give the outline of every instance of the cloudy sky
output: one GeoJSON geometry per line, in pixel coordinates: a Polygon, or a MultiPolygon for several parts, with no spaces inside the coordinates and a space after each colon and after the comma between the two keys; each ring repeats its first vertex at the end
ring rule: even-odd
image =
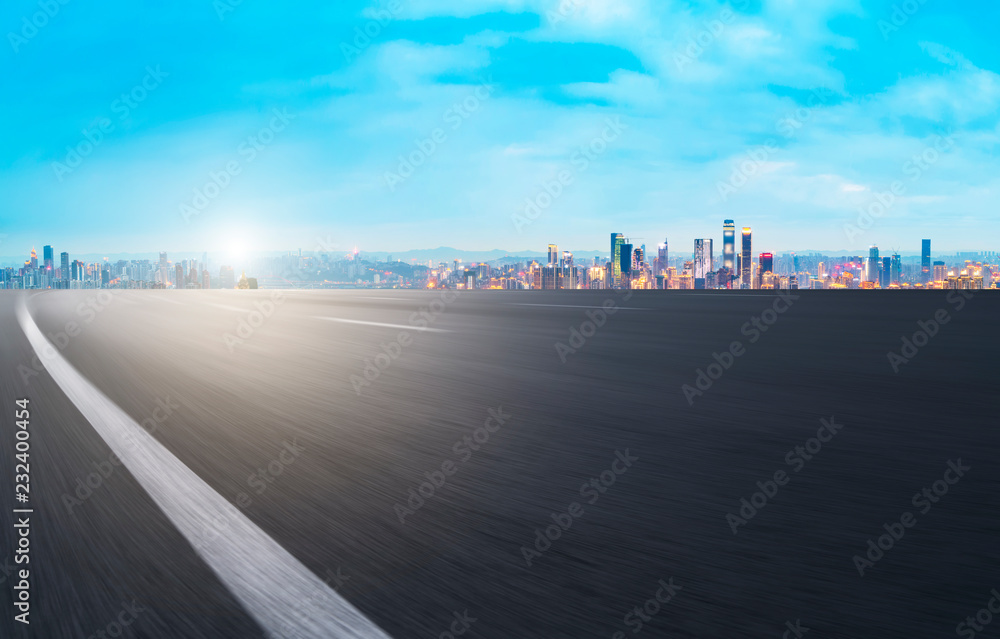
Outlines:
{"type": "Polygon", "coordinates": [[[65,0],[38,1],[11,0],[0,11],[0,114],[5,127],[0,154],[0,255],[20,254],[32,245],[50,244],[73,253],[218,250],[234,244],[255,249],[399,250],[445,246],[467,249],[543,250],[549,241],[572,250],[605,249],[612,231],[652,246],[666,237],[677,250],[687,250],[696,236],[720,239],[723,218],[754,229],[755,250],[864,249],[869,245],[916,253],[921,237],[933,238],[935,250],[998,250],[1000,103],[1000,5],[992,1],[738,0],[734,2],[653,0],[418,0],[277,3],[260,0],[206,0],[159,3],[65,0]]]}

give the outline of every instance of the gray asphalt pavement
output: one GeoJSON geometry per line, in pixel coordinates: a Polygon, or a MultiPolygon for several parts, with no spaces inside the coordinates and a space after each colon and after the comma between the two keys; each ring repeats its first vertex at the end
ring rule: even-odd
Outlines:
{"type": "Polygon", "coordinates": [[[122,291],[0,292],[0,443],[3,546],[0,598],[3,637],[98,637],[265,637],[286,604],[281,585],[301,577],[290,619],[342,602],[361,619],[349,624],[362,637],[366,623],[395,638],[790,637],[808,627],[807,637],[950,637],[1000,589],[997,322],[997,292],[799,292],[794,295],[699,292],[456,292],[405,291],[122,291]],[[31,400],[31,626],[14,623],[15,548],[15,400],[31,400]],[[17,313],[21,304],[69,371],[62,375],[33,346],[17,313]],[[115,456],[115,438],[132,426],[148,431],[125,456],[115,456]],[[219,510],[228,503],[219,530],[199,531],[198,517],[219,510]],[[298,578],[273,570],[275,556],[304,571],[298,578]],[[275,576],[248,582],[250,573],[275,576]]]}

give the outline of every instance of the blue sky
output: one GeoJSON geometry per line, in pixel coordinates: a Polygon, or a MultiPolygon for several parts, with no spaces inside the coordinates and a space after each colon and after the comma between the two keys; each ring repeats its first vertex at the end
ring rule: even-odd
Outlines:
{"type": "Polygon", "coordinates": [[[465,249],[543,250],[549,241],[576,250],[604,248],[613,230],[652,246],[667,236],[678,250],[689,250],[694,237],[720,238],[723,218],[754,227],[755,250],[864,249],[869,245],[915,253],[923,236],[933,238],[936,250],[998,250],[1000,103],[1000,5],[982,1],[753,0],[676,2],[668,0],[422,0],[283,4],[256,0],[180,1],[159,7],[150,3],[13,0],[0,11],[0,112],[6,125],[0,159],[0,255],[47,243],[72,253],[218,250],[233,245],[256,249],[330,248],[398,251],[447,245],[465,249]]]}

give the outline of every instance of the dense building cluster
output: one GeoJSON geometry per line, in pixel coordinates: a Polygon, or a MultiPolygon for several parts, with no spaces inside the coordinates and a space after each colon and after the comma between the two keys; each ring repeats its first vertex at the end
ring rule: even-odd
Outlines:
{"type": "Polygon", "coordinates": [[[878,246],[871,246],[867,256],[808,254],[761,252],[754,259],[752,228],[744,227],[737,247],[736,226],[732,220],[724,220],[721,257],[715,257],[713,238],[695,238],[692,253],[671,259],[667,240],[657,246],[656,256],[650,260],[644,245],[636,246],[621,233],[611,233],[609,260],[595,258],[592,265],[574,265],[572,252],[560,253],[555,245],[549,245],[547,264],[529,263],[524,272],[511,273],[509,269],[500,269],[504,276],[487,287],[481,286],[482,277],[465,282],[467,287],[549,289],[672,289],[676,290],[721,289],[757,290],[821,289],[974,289],[993,288],[1000,272],[996,253],[959,253],[947,261],[931,261],[931,240],[923,240],[919,258],[903,259],[899,253],[881,256],[878,246]]]}
{"type": "Polygon", "coordinates": [[[59,262],[55,261],[52,246],[44,246],[41,263],[38,259],[36,249],[32,249],[28,260],[20,268],[10,267],[0,268],[0,289],[167,289],[256,288],[255,281],[244,276],[238,284],[232,267],[222,266],[217,277],[212,277],[208,269],[207,255],[200,260],[186,259],[175,263],[168,260],[167,253],[160,253],[158,261],[143,259],[91,262],[72,260],[67,252],[61,253],[59,262]]]}
{"type": "Polygon", "coordinates": [[[996,252],[963,253],[931,259],[931,240],[923,240],[919,256],[884,255],[873,245],[866,256],[760,252],[754,258],[752,229],[744,226],[738,239],[734,221],[724,220],[721,256],[717,255],[713,238],[695,238],[692,252],[672,256],[665,239],[652,255],[621,233],[612,233],[607,255],[591,253],[581,258],[550,243],[545,258],[516,257],[466,264],[460,261],[417,264],[367,258],[357,250],[347,254],[293,252],[250,259],[241,277],[231,265],[214,266],[205,253],[200,260],[188,259],[173,262],[162,252],[157,260],[142,259],[92,262],[74,261],[64,252],[57,263],[51,246],[45,246],[41,262],[34,249],[21,267],[0,268],[0,289],[73,289],[118,288],[159,289],[351,288],[441,288],[496,290],[656,289],[665,290],[727,289],[732,290],[845,289],[995,289],[1000,270],[996,252]]]}

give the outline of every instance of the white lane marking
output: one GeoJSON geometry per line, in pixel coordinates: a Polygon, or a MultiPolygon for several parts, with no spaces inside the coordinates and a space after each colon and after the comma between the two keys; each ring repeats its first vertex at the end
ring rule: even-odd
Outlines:
{"type": "Polygon", "coordinates": [[[387,635],[252,522],[240,511],[207,484],[69,364],[42,334],[22,300],[17,312],[21,328],[53,379],[212,570],[270,636],[299,638],[390,639],[387,635]]]}
{"type": "Polygon", "coordinates": [[[428,332],[447,333],[452,332],[448,330],[425,327],[374,322],[330,317],[314,317],[317,319],[342,323],[401,329],[428,332]]]}
{"type": "Polygon", "coordinates": [[[229,305],[220,304],[212,303],[208,303],[205,305],[226,310],[236,311],[241,313],[248,312],[253,309],[246,309],[229,305]]]}
{"type": "Polygon", "coordinates": [[[382,300],[393,301],[412,301],[412,298],[406,298],[398,297],[400,298],[378,297],[361,297],[360,299],[382,300]]]}
{"type": "MultiPolygon", "coordinates": [[[[603,306],[570,305],[542,304],[512,303],[508,305],[540,307],[565,308],[599,309],[602,309],[608,310],[603,306]]],[[[652,310],[648,308],[630,307],[622,307],[614,306],[615,310],[652,310]]]]}

